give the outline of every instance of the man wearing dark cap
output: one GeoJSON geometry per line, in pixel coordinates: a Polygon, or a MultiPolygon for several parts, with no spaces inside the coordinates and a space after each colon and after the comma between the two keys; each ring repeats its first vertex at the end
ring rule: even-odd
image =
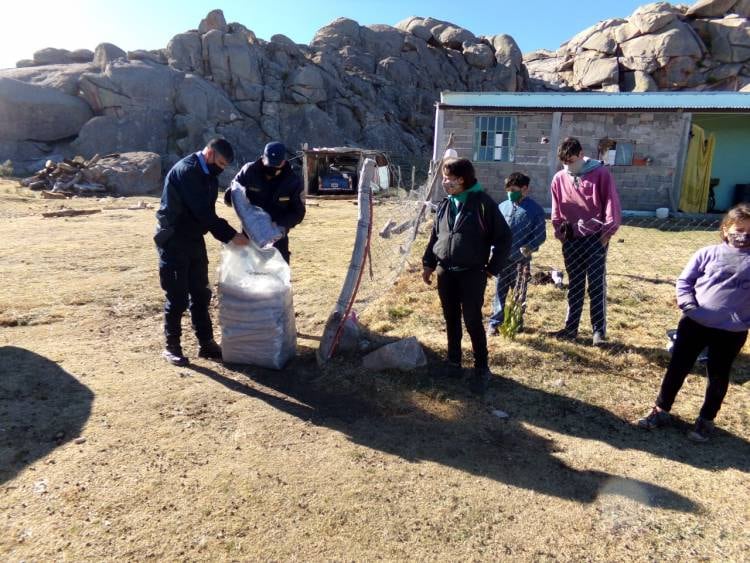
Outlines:
{"type": "Polygon", "coordinates": [[[173,365],[183,366],[189,364],[181,349],[181,317],[189,307],[192,322],[199,344],[199,357],[221,360],[221,348],[214,340],[209,308],[211,294],[208,277],[208,261],[204,237],[208,231],[221,242],[247,245],[248,239],[215,214],[215,205],[218,194],[218,177],[226,166],[233,161],[234,153],[230,143],[224,139],[212,139],[201,151],[189,155],[174,165],[165,178],[160,207],[156,214],[157,226],[154,238],[159,256],[159,270],[161,286],[165,292],[164,327],[166,346],[161,356],[173,365]]]}
{"type": "MultiPolygon", "coordinates": [[[[286,148],[281,142],[270,142],[265,147],[262,156],[253,162],[245,164],[233,180],[241,185],[249,202],[265,210],[270,216],[273,222],[284,230],[284,236],[274,244],[288,264],[290,259],[288,231],[303,220],[306,210],[302,197],[303,188],[301,179],[292,169],[286,158],[286,148]]],[[[231,206],[231,192],[228,189],[225,193],[225,202],[231,206]]]]}

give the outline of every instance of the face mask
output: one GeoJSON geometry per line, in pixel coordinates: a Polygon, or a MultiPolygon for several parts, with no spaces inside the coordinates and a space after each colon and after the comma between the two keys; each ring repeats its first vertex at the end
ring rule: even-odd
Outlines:
{"type": "Polygon", "coordinates": [[[730,245],[736,248],[745,248],[750,247],[750,236],[746,233],[726,233],[727,240],[730,245]]]}
{"type": "Polygon", "coordinates": [[[523,195],[520,191],[508,191],[507,194],[508,200],[512,202],[512,203],[516,203],[520,201],[522,199],[523,195]]]}
{"type": "Polygon", "coordinates": [[[223,169],[219,166],[215,164],[208,164],[207,166],[209,170],[209,172],[212,176],[217,177],[223,172],[223,169]]]}
{"type": "Polygon", "coordinates": [[[580,172],[584,164],[584,160],[582,158],[572,163],[564,165],[565,170],[572,175],[578,175],[580,172]]]}
{"type": "Polygon", "coordinates": [[[459,182],[452,180],[443,180],[442,185],[444,190],[446,194],[451,195],[456,195],[459,189],[459,182]]]}
{"type": "Polygon", "coordinates": [[[279,168],[263,165],[263,171],[264,175],[270,178],[275,177],[281,174],[283,168],[279,168]]]}

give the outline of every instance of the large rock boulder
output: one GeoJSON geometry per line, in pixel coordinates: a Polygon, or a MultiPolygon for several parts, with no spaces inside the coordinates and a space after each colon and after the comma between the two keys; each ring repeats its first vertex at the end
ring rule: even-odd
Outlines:
{"type": "Polygon", "coordinates": [[[89,105],[81,99],[55,89],[27,83],[11,78],[0,77],[0,124],[0,139],[20,141],[26,140],[45,141],[56,141],[76,135],[80,129],[92,116],[92,111],[89,105]]]}
{"type": "Polygon", "coordinates": [[[138,151],[121,153],[115,157],[104,159],[92,167],[92,175],[97,175],[97,181],[105,185],[109,191],[117,195],[124,196],[140,195],[159,192],[162,188],[162,160],[159,154],[151,152],[138,151]]]}
{"type": "Polygon", "coordinates": [[[711,18],[714,17],[720,17],[726,14],[729,10],[736,2],[736,0],[699,0],[690,6],[686,12],[686,16],[711,18]]]}
{"type": "Polygon", "coordinates": [[[68,156],[82,155],[88,159],[97,153],[102,154],[121,152],[139,151],[143,150],[165,155],[168,151],[168,143],[173,124],[173,119],[161,113],[147,110],[139,111],[131,110],[121,117],[113,116],[98,116],[91,119],[81,127],[77,137],[66,150],[68,156]]]}
{"type": "Polygon", "coordinates": [[[677,19],[679,12],[670,4],[666,2],[656,2],[639,7],[629,18],[629,22],[637,28],[640,33],[645,34],[654,33],[660,30],[677,19]]]}
{"type": "Polygon", "coordinates": [[[708,42],[711,46],[711,54],[714,59],[721,62],[730,63],[744,62],[750,60],[750,25],[747,19],[734,15],[730,15],[720,19],[714,19],[706,21],[702,29],[707,36],[708,42]]]}
{"type": "Polygon", "coordinates": [[[94,53],[93,63],[104,70],[108,64],[119,59],[127,59],[127,53],[123,50],[115,45],[110,43],[101,43],[95,48],[94,53]]]}
{"type": "Polygon", "coordinates": [[[96,67],[91,64],[65,64],[63,65],[33,66],[22,68],[0,70],[0,77],[12,78],[24,82],[54,89],[65,93],[71,96],[77,96],[79,92],[79,80],[84,73],[95,71],[96,67]]]}
{"type": "Polygon", "coordinates": [[[50,65],[67,64],[75,62],[70,51],[66,49],[49,48],[45,48],[35,52],[33,55],[33,61],[35,65],[50,65]]]}
{"type": "Polygon", "coordinates": [[[166,48],[166,55],[168,64],[176,69],[199,74],[203,73],[203,64],[201,36],[195,32],[187,32],[175,35],[169,42],[166,48]]]}

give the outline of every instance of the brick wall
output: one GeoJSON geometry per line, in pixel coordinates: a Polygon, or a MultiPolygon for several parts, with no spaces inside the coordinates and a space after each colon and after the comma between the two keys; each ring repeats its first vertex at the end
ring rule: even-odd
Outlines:
{"type": "MultiPolygon", "coordinates": [[[[680,113],[563,113],[560,126],[560,139],[573,135],[580,140],[586,156],[597,157],[599,140],[606,137],[617,140],[635,142],[635,155],[652,159],[650,165],[617,166],[610,167],[615,179],[624,209],[637,210],[650,210],[669,206],[669,193],[673,186],[681,143],[682,121],[680,113]]],[[[454,133],[454,145],[460,157],[473,158],[474,138],[474,118],[478,115],[517,115],[515,162],[474,162],[478,178],[487,191],[497,200],[505,198],[503,179],[513,171],[522,171],[532,179],[532,197],[545,207],[549,207],[550,163],[554,163],[557,169],[556,146],[540,143],[542,137],[551,138],[553,112],[473,112],[462,110],[446,110],[444,116],[443,136],[439,146],[444,146],[450,133],[454,133]]]]}

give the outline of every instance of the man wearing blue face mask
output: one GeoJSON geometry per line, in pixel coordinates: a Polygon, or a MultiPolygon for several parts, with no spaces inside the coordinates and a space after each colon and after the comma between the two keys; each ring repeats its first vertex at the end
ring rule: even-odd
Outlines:
{"type": "Polygon", "coordinates": [[[208,277],[208,261],[204,235],[208,232],[223,243],[248,244],[248,239],[230,226],[227,221],[217,216],[215,206],[218,195],[218,177],[235,156],[228,140],[217,138],[212,140],[200,151],[189,155],[174,165],[165,178],[160,207],[156,213],[157,225],[154,239],[158,250],[160,283],[166,298],[164,309],[164,330],[166,345],[161,356],[172,365],[183,366],[189,364],[181,349],[181,321],[183,313],[189,308],[192,322],[199,344],[199,357],[221,360],[221,348],[214,340],[209,308],[211,294],[208,277]]]}
{"type": "MultiPolygon", "coordinates": [[[[262,156],[253,162],[249,162],[242,167],[233,180],[242,187],[249,202],[267,212],[274,223],[283,230],[284,236],[274,244],[286,262],[290,262],[289,240],[288,236],[289,230],[301,223],[306,213],[306,206],[302,198],[303,186],[301,178],[295,173],[286,157],[286,148],[281,142],[276,141],[266,144],[262,156]]],[[[231,205],[231,188],[225,192],[224,200],[227,205],[231,205]]]]}
{"type": "MultiPolygon", "coordinates": [[[[488,324],[488,336],[497,335],[504,319],[505,302],[509,289],[516,281],[520,270],[522,276],[528,275],[532,254],[546,241],[545,216],[543,208],[528,195],[530,187],[530,178],[521,172],[514,172],[505,181],[507,199],[499,204],[499,209],[506,221],[512,233],[512,245],[507,261],[497,277],[495,296],[493,300],[493,311],[488,324]]],[[[525,283],[521,283],[522,294],[515,297],[520,304],[526,302],[525,283]]]]}

